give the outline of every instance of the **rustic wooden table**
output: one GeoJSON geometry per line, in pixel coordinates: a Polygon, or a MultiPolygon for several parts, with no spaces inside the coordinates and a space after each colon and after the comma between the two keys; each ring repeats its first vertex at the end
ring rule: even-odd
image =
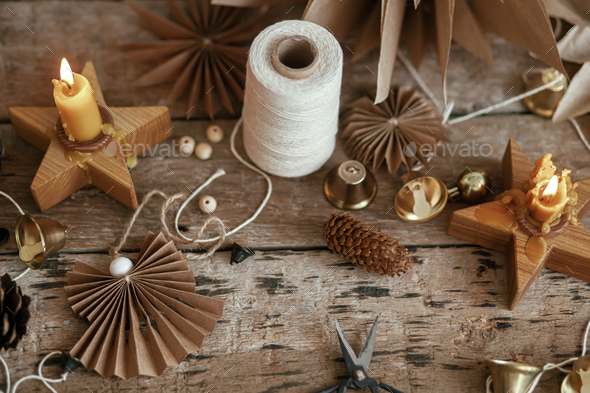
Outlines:
{"type": "MultiPolygon", "coordinates": [[[[380,188],[375,203],[355,215],[394,237],[414,251],[412,270],[400,278],[389,278],[359,270],[326,249],[322,226],[333,209],[323,198],[321,184],[327,170],[347,158],[340,144],[329,162],[315,174],[295,179],[273,178],[273,196],[256,222],[227,240],[225,246],[209,262],[191,262],[192,250],[185,250],[200,293],[227,299],[224,315],[200,351],[157,378],[137,377],[124,381],[79,369],[58,387],[58,391],[98,391],[313,392],[340,380],[347,374],[333,325],[337,316],[352,346],[359,351],[376,314],[381,315],[370,375],[405,392],[483,392],[488,372],[484,358],[515,359],[539,366],[580,354],[583,330],[588,319],[589,284],[545,268],[514,312],[507,309],[505,256],[446,236],[450,214],[464,204],[449,204],[435,220],[420,224],[405,224],[390,209],[401,181],[382,168],[375,174],[380,188]],[[238,241],[256,250],[256,256],[241,265],[228,265],[232,241],[238,241]]],[[[71,348],[89,326],[74,316],[65,295],[66,272],[72,269],[76,260],[104,269],[110,261],[108,248],[117,242],[132,212],[93,187],[86,187],[43,214],[38,212],[28,187],[44,155],[16,136],[8,117],[8,106],[53,106],[51,79],[57,75],[60,58],[66,56],[76,71],[88,60],[94,61],[107,101],[114,106],[152,105],[162,101],[170,87],[135,88],[130,83],[151,66],[127,62],[118,48],[119,43],[154,39],[126,3],[110,1],[2,2],[0,9],[0,136],[7,148],[0,174],[0,189],[12,195],[27,212],[41,218],[54,219],[71,228],[66,246],[39,271],[29,273],[19,283],[32,298],[29,331],[16,350],[2,352],[15,379],[30,374],[49,351],[71,348]]],[[[520,102],[452,127],[451,143],[490,144],[494,153],[489,157],[437,157],[430,172],[450,186],[466,166],[484,168],[494,180],[493,192],[500,193],[501,176],[500,161],[509,137],[515,138],[532,160],[550,151],[558,168],[572,168],[574,180],[590,177],[590,156],[569,124],[559,124],[528,114],[520,102]]],[[[194,158],[142,157],[132,174],[139,198],[156,187],[170,194],[197,186],[219,167],[228,172],[206,191],[219,201],[218,214],[231,228],[250,216],[265,194],[265,181],[232,158],[228,138],[214,148],[213,157],[205,163],[194,158]]],[[[455,101],[454,117],[498,102],[523,91],[521,72],[543,65],[518,48],[490,35],[495,66],[488,66],[456,46],[452,50],[447,78],[449,99],[455,101]]],[[[375,85],[377,52],[354,64],[346,50],[342,102],[343,106],[375,85]]],[[[198,120],[184,121],[185,101],[172,106],[174,140],[189,134],[199,141],[205,140],[204,130],[211,123],[200,110],[198,120]]],[[[141,215],[125,250],[131,254],[137,252],[147,231],[158,231],[158,203],[153,202],[141,215]]],[[[3,269],[14,277],[23,270],[13,240],[0,250],[3,269]]],[[[420,72],[427,83],[441,97],[439,68],[431,52],[420,72]]],[[[565,375],[550,371],[542,380],[538,392],[556,392],[565,375]]],[[[0,220],[12,232],[18,215],[12,205],[1,201],[0,220]]],[[[204,218],[194,203],[182,223],[185,230],[195,230],[204,218]]],[[[141,1],[147,8],[168,16],[167,1],[141,1]]],[[[409,75],[400,64],[394,72],[394,83],[413,84],[409,75]]],[[[229,133],[236,119],[222,111],[217,122],[229,133]]],[[[52,361],[45,374],[56,377],[61,369],[52,361]]],[[[46,390],[37,382],[25,382],[27,390],[46,390]]],[[[579,121],[586,130],[590,129],[590,118],[579,121]]]]}

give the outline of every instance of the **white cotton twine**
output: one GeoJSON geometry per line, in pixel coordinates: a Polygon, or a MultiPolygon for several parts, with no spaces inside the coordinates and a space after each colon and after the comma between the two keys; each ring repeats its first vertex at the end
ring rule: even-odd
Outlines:
{"type": "Polygon", "coordinates": [[[330,158],[335,146],[335,137],[338,130],[338,119],[343,57],[341,48],[338,42],[328,30],[314,23],[296,20],[290,20],[277,23],[267,28],[258,35],[251,46],[248,62],[243,114],[245,149],[251,160],[260,168],[269,173],[284,177],[297,177],[309,174],[320,168],[330,158]],[[271,59],[277,45],[285,37],[301,36],[312,42],[316,49],[315,54],[318,65],[312,75],[299,79],[294,79],[284,76],[275,69],[271,59]]]}

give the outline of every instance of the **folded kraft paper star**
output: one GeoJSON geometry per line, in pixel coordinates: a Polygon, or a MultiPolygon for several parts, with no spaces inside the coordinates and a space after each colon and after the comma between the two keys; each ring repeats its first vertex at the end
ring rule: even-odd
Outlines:
{"type": "Polygon", "coordinates": [[[136,262],[121,275],[122,264],[116,268],[111,264],[111,273],[102,271],[77,261],[73,271],[67,273],[68,284],[65,289],[70,304],[76,316],[88,319],[90,326],[83,336],[70,351],[71,355],[79,359],[88,370],[94,370],[104,377],[115,375],[125,380],[138,375],[159,376],[167,367],[176,366],[189,354],[199,350],[204,338],[212,332],[223,311],[225,300],[195,294],[196,283],[193,272],[188,269],[187,263],[172,241],[167,241],[162,233],[156,234],[149,232],[141,248],[136,262]]]}
{"type": "MultiPolygon", "coordinates": [[[[9,107],[11,120],[18,135],[36,147],[46,152],[30,188],[38,207],[42,211],[49,209],[86,185],[91,183],[128,208],[136,209],[138,205],[134,187],[121,146],[125,146],[124,151],[131,157],[135,157],[167,138],[171,125],[168,108],[163,106],[137,107],[107,107],[101,89],[93,63],[87,62],[81,73],[88,81],[99,108],[103,123],[103,131],[94,139],[87,141],[68,138],[56,107],[9,107]]],[[[80,118],[87,118],[82,112],[80,118]]],[[[77,73],[73,77],[81,77],[77,73]]]]}
{"type": "Polygon", "coordinates": [[[536,161],[534,166],[514,140],[510,139],[503,160],[503,181],[506,192],[496,197],[496,201],[470,207],[453,212],[447,234],[506,254],[510,310],[514,309],[544,266],[590,283],[590,255],[587,248],[590,243],[590,232],[579,222],[590,210],[590,178],[572,183],[569,177],[570,170],[564,169],[559,176],[555,174],[556,168],[551,161],[551,154],[546,155],[536,161]]]}

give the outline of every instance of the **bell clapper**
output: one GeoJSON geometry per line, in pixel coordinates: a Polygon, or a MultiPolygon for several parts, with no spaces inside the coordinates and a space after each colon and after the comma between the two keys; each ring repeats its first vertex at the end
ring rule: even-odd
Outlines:
{"type": "Polygon", "coordinates": [[[44,248],[42,242],[39,242],[33,245],[23,245],[19,252],[19,256],[21,260],[25,262],[29,262],[33,260],[38,254],[42,254],[44,250],[44,248]]]}
{"type": "Polygon", "coordinates": [[[423,188],[420,184],[416,184],[411,191],[412,191],[415,203],[414,202],[413,210],[414,214],[421,218],[430,216],[431,211],[431,207],[427,200],[426,201],[426,196],[423,188]]]}

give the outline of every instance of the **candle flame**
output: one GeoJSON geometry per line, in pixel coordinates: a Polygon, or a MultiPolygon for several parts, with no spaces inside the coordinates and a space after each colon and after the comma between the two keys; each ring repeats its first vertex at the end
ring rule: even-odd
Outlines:
{"type": "Polygon", "coordinates": [[[556,175],[554,175],[550,180],[545,189],[543,192],[542,196],[546,198],[555,196],[558,186],[558,179],[556,175]]]}
{"type": "Polygon", "coordinates": [[[68,62],[65,58],[63,58],[61,63],[60,72],[60,79],[71,85],[72,84],[74,84],[73,71],[72,73],[71,68],[68,62]]]}

